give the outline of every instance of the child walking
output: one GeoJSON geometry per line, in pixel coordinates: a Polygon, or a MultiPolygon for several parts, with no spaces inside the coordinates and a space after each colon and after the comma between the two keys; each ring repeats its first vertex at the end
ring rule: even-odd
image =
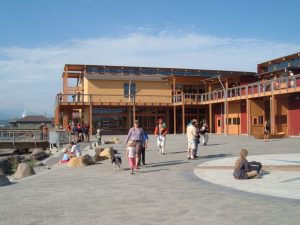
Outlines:
{"type": "Polygon", "coordinates": [[[131,170],[131,174],[135,173],[134,172],[134,168],[136,167],[136,151],[132,141],[128,141],[127,150],[127,154],[126,154],[129,164],[129,166],[131,170]]]}

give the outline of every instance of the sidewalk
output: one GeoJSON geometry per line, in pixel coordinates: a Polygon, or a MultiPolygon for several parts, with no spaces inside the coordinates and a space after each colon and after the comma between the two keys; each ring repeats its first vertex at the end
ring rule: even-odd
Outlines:
{"type": "MultiPolygon", "coordinates": [[[[238,156],[240,148],[245,148],[249,149],[249,155],[259,155],[299,153],[299,138],[273,140],[268,143],[245,136],[228,136],[210,135],[209,146],[200,148],[200,157],[196,160],[187,160],[185,152],[186,148],[186,140],[184,135],[168,135],[167,140],[167,155],[158,154],[153,136],[150,136],[149,148],[146,153],[146,164],[135,175],[131,175],[124,155],[123,142],[126,136],[120,136],[121,143],[113,146],[121,152],[124,170],[114,172],[109,160],[103,161],[95,165],[79,168],[71,168],[63,166],[45,173],[29,177],[14,184],[0,188],[0,224],[35,224],[39,225],[50,224],[74,225],[95,224],[179,224],[202,224],[206,225],[225,224],[254,224],[276,224],[295,225],[300,218],[300,201],[275,197],[266,197],[248,192],[241,191],[207,182],[194,175],[194,170],[200,164],[214,160],[238,156]]],[[[227,182],[236,182],[233,178],[227,182]]]]}

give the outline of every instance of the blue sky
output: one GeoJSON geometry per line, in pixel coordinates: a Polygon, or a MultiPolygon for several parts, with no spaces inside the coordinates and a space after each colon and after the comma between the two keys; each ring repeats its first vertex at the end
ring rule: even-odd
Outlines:
{"type": "Polygon", "coordinates": [[[26,0],[13,0],[7,1],[1,0],[0,5],[0,87],[6,97],[0,99],[0,117],[21,115],[24,110],[42,114],[53,115],[54,97],[61,89],[61,73],[64,65],[69,63],[175,67],[237,70],[256,71],[256,63],[300,51],[300,35],[298,14],[300,7],[300,1],[294,0],[279,1],[275,0],[251,0],[246,1],[232,0],[184,0],[180,1],[162,0],[26,0]]]}

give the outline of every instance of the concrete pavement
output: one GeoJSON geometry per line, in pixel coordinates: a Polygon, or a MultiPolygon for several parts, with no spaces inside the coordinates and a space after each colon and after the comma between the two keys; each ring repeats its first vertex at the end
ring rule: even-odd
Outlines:
{"type": "MultiPolygon", "coordinates": [[[[80,168],[71,168],[64,166],[57,166],[52,169],[24,179],[14,184],[0,188],[0,224],[35,224],[39,225],[48,224],[146,224],[236,224],[296,224],[300,218],[300,200],[274,197],[236,190],[231,188],[213,184],[197,177],[194,173],[194,169],[200,164],[212,160],[238,156],[240,148],[247,148],[250,155],[254,155],[299,153],[299,138],[273,140],[268,143],[245,136],[228,136],[210,135],[209,146],[200,148],[200,157],[196,160],[187,160],[185,152],[186,146],[186,140],[184,135],[168,135],[167,140],[167,155],[159,155],[156,149],[154,137],[150,135],[150,146],[147,151],[146,161],[147,165],[142,167],[135,175],[130,175],[127,163],[124,158],[123,143],[114,146],[117,150],[122,150],[124,171],[114,172],[109,161],[104,161],[92,166],[80,168]]],[[[120,136],[122,142],[126,136],[120,136]]]]}

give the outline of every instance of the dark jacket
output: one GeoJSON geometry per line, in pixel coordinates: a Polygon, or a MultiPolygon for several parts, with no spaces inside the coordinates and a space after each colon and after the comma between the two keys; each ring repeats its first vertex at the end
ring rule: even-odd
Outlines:
{"type": "Polygon", "coordinates": [[[233,176],[237,179],[248,179],[247,171],[248,173],[250,170],[250,168],[247,160],[246,159],[242,159],[240,163],[239,167],[234,169],[233,176]]]}

